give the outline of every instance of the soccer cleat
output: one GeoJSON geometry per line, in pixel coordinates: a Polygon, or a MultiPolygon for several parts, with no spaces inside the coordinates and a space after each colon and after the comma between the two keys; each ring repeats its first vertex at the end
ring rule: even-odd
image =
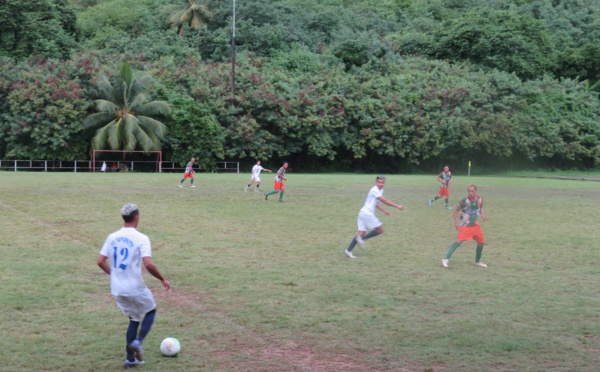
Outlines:
{"type": "Polygon", "coordinates": [[[482,262],[475,262],[475,265],[480,267],[484,267],[484,268],[488,267],[487,264],[486,264],[482,262]]]}
{"type": "Polygon", "coordinates": [[[268,197],[266,193],[264,195],[264,199],[265,201],[268,200],[268,197]]]}
{"type": "Polygon", "coordinates": [[[136,359],[133,361],[131,361],[125,360],[123,367],[124,369],[133,368],[139,365],[144,364],[144,361],[140,361],[136,359]]]}
{"type": "Polygon", "coordinates": [[[446,209],[451,210],[453,209],[451,206],[447,205],[446,204],[446,209]]]}
{"type": "Polygon", "coordinates": [[[353,258],[352,259],[356,258],[352,253],[352,252],[347,250],[344,252],[349,258],[353,258]]]}
{"type": "Polygon", "coordinates": [[[247,192],[247,185],[244,189],[244,192],[247,192]]]}
{"type": "Polygon", "coordinates": [[[180,184],[177,185],[181,188],[182,188],[182,185],[180,184]]]}
{"type": "Polygon", "coordinates": [[[194,185],[189,186],[192,188],[193,188],[197,187],[194,185]]]}
{"type": "Polygon", "coordinates": [[[257,189],[255,189],[254,192],[259,192],[259,190],[257,189]]]}
{"type": "Polygon", "coordinates": [[[428,199],[428,206],[431,206],[432,204],[432,199],[428,199]]]}
{"type": "Polygon", "coordinates": [[[279,200],[280,203],[284,203],[286,201],[282,200],[279,200]]]}
{"type": "Polygon", "coordinates": [[[143,354],[142,356],[143,350],[142,345],[140,341],[138,340],[134,340],[128,345],[127,350],[132,353],[135,353],[135,359],[139,361],[143,361],[143,354]]]}
{"type": "Polygon", "coordinates": [[[442,259],[442,265],[444,268],[448,268],[449,260],[447,259],[442,259]]]}
{"type": "Polygon", "coordinates": [[[365,249],[365,245],[364,241],[361,236],[357,235],[356,234],[355,238],[357,242],[357,244],[361,247],[359,248],[365,249]]]}

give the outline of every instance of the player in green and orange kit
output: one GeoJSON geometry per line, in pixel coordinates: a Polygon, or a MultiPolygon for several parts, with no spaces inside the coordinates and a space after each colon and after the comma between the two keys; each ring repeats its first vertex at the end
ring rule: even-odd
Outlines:
{"type": "Polygon", "coordinates": [[[428,205],[431,206],[434,201],[444,196],[445,198],[445,207],[448,209],[454,209],[448,205],[450,193],[449,192],[449,187],[452,182],[452,175],[449,170],[449,166],[445,165],[443,171],[438,175],[437,181],[440,182],[440,188],[437,195],[433,198],[428,200],[428,205]]]}
{"type": "Polygon", "coordinates": [[[186,166],[183,178],[178,185],[181,189],[184,181],[188,178],[190,178],[191,183],[190,187],[195,188],[194,181],[194,177],[195,171],[193,170],[193,166],[195,162],[195,158],[191,158],[191,160],[186,166]]]}
{"type": "Polygon", "coordinates": [[[284,162],[282,166],[278,171],[275,178],[274,185],[274,190],[264,194],[264,199],[268,201],[268,196],[275,194],[279,192],[280,193],[279,198],[279,202],[283,202],[283,197],[285,189],[284,181],[287,181],[287,178],[285,178],[285,173],[288,167],[288,162],[284,162]]]}
{"type": "Polygon", "coordinates": [[[484,243],[484,236],[480,226],[477,221],[477,214],[481,215],[482,222],[487,219],[483,210],[483,206],[482,197],[477,194],[477,187],[473,184],[467,185],[468,193],[468,197],[462,199],[454,210],[454,216],[455,226],[458,231],[458,235],[456,241],[451,244],[442,262],[443,267],[447,268],[451,257],[454,252],[464,241],[473,240],[477,243],[476,250],[475,265],[482,267],[487,267],[486,264],[480,261],[482,254],[484,243]]]}

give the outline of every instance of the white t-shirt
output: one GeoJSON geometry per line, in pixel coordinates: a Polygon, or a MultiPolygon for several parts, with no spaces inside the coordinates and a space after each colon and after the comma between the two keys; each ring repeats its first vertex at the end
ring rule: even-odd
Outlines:
{"type": "Polygon", "coordinates": [[[257,178],[259,177],[260,173],[264,168],[260,165],[254,165],[252,169],[252,177],[257,178]]]}
{"type": "Polygon", "coordinates": [[[383,194],[383,189],[380,190],[377,186],[373,186],[370,190],[365,201],[365,203],[360,212],[370,215],[375,215],[375,211],[378,201],[379,203],[378,197],[381,197],[383,194]]]}
{"type": "Polygon", "coordinates": [[[115,296],[132,296],[139,295],[146,287],[142,277],[141,267],[142,257],[151,257],[151,246],[149,238],[132,227],[124,227],[113,233],[109,234],[100,252],[101,255],[108,257],[111,270],[111,293],[115,296]]]}

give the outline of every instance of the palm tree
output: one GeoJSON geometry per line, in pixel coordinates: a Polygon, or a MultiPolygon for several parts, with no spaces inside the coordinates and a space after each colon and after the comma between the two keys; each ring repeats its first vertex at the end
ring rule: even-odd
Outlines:
{"type": "Polygon", "coordinates": [[[194,30],[199,28],[212,19],[213,14],[208,9],[206,5],[200,4],[198,0],[187,0],[181,5],[172,5],[167,8],[170,14],[168,21],[169,25],[173,28],[177,27],[177,32],[179,35],[183,35],[183,26],[186,24],[194,30]]]}
{"type": "Polygon", "coordinates": [[[98,79],[98,87],[104,99],[94,101],[98,112],[91,114],[85,118],[83,123],[86,130],[96,130],[92,143],[93,149],[106,149],[132,151],[137,148],[143,151],[155,151],[160,149],[167,130],[164,124],[153,117],[170,113],[170,107],[168,103],[163,101],[157,101],[147,102],[149,98],[145,93],[152,82],[152,78],[148,75],[143,73],[133,73],[129,64],[123,63],[118,74],[109,79],[106,75],[102,74],[98,79]]]}

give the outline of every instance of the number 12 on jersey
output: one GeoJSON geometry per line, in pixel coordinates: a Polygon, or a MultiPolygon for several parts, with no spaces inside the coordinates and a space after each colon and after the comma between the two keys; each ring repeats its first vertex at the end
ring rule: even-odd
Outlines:
{"type": "Polygon", "coordinates": [[[127,265],[126,261],[129,255],[129,251],[127,247],[121,248],[119,251],[119,247],[113,246],[113,265],[115,268],[119,268],[123,270],[127,269],[127,265]]]}

